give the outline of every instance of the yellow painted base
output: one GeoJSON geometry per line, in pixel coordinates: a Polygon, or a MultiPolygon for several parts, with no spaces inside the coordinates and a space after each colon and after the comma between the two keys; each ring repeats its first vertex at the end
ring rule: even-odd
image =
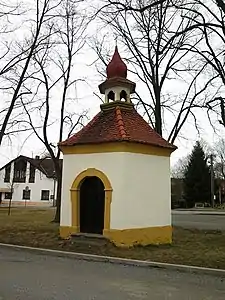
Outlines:
{"type": "Polygon", "coordinates": [[[75,234],[75,233],[79,232],[79,228],[70,226],[60,226],[59,230],[60,236],[63,239],[69,239],[71,235],[71,234],[75,234]]]}
{"type": "Polygon", "coordinates": [[[160,227],[138,228],[132,229],[118,230],[114,230],[112,229],[104,233],[105,236],[109,238],[111,242],[113,242],[116,246],[121,247],[129,247],[137,245],[141,245],[144,246],[152,244],[156,245],[161,244],[168,244],[172,243],[172,227],[170,226],[165,226],[164,227],[160,227]]]}
{"type": "MultiPolygon", "coordinates": [[[[156,245],[163,244],[168,244],[172,243],[172,226],[164,226],[162,227],[136,228],[134,229],[114,230],[116,229],[104,230],[103,235],[107,238],[114,244],[119,247],[130,247],[138,245],[146,246],[152,244],[156,245]]],[[[74,227],[60,226],[60,236],[65,239],[70,237],[71,234],[79,232],[78,228],[74,227]]]]}

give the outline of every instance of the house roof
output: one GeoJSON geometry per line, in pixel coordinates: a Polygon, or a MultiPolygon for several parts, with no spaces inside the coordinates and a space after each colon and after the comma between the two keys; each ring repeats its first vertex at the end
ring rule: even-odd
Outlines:
{"type": "MultiPolygon", "coordinates": [[[[49,178],[53,178],[54,176],[54,166],[53,162],[51,158],[32,158],[25,156],[21,155],[12,160],[2,167],[0,169],[1,170],[5,168],[8,165],[17,160],[22,159],[27,161],[37,169],[39,170],[49,178]]],[[[60,159],[60,165],[62,169],[62,159],[60,159]]]]}
{"type": "Polygon", "coordinates": [[[169,143],[164,139],[154,130],[150,126],[134,108],[133,106],[128,108],[118,103],[118,105],[101,111],[83,128],[78,132],[71,137],[64,141],[59,144],[61,146],[72,146],[82,144],[93,144],[109,142],[133,142],[145,144],[159,147],[168,148],[175,151],[176,147],[169,143]]]}

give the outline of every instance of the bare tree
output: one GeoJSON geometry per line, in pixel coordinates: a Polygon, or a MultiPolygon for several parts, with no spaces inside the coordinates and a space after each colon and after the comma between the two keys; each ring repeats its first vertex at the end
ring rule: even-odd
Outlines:
{"type": "Polygon", "coordinates": [[[215,142],[214,151],[215,157],[215,161],[214,170],[216,174],[216,178],[225,179],[225,139],[220,139],[216,144],[215,142]]]}
{"type": "Polygon", "coordinates": [[[179,32],[178,31],[176,36],[183,35],[183,33],[188,31],[203,37],[200,43],[196,45],[186,45],[186,49],[195,55],[194,61],[201,61],[202,65],[207,63],[204,75],[211,79],[212,85],[207,86],[207,91],[210,87],[210,96],[206,98],[206,104],[209,110],[209,118],[211,113],[217,113],[219,123],[225,126],[224,94],[225,92],[225,73],[224,69],[225,65],[224,58],[225,36],[225,8],[224,1],[220,0],[193,0],[191,1],[183,1],[182,5],[178,7],[175,5],[177,9],[181,9],[186,12],[183,16],[186,20],[192,20],[191,26],[179,32]]]}
{"type": "Polygon", "coordinates": [[[141,12],[141,13],[154,7],[158,5],[162,4],[168,0],[152,0],[144,2],[141,3],[144,4],[140,7],[137,3],[136,1],[130,0],[114,1],[110,0],[106,0],[101,8],[100,11],[104,11],[106,8],[108,12],[108,9],[113,8],[113,10],[116,5],[118,11],[130,11],[141,12]]]}
{"type": "MultiPolygon", "coordinates": [[[[139,82],[139,86],[143,87],[136,93],[135,98],[137,105],[142,107],[143,113],[147,115],[150,123],[158,133],[165,136],[170,142],[174,142],[188,118],[192,117],[197,129],[198,123],[195,113],[195,109],[202,108],[203,96],[206,89],[210,84],[214,77],[206,80],[201,76],[207,65],[207,63],[199,65],[193,60],[193,56],[185,46],[190,44],[197,47],[204,35],[195,36],[186,29],[193,25],[194,13],[191,19],[184,18],[185,10],[174,8],[173,1],[168,0],[164,1],[152,1],[151,5],[146,5],[145,1],[137,0],[132,2],[132,7],[137,7],[134,9],[124,9],[124,5],[128,7],[131,1],[124,1],[123,10],[120,2],[110,1],[110,9],[105,8],[100,13],[101,19],[108,28],[114,35],[125,51],[131,72],[139,82]],[[173,124],[166,122],[167,117],[174,119],[173,124]],[[146,95],[149,100],[143,100],[146,95]],[[164,132],[169,128],[168,133],[164,132]]],[[[104,60],[102,52],[102,40],[93,46],[100,60],[104,60]]],[[[178,6],[183,1],[176,1],[178,6]]],[[[107,65],[106,60],[103,65],[107,65]]]]}
{"type": "MultiPolygon", "coordinates": [[[[22,107],[20,100],[22,95],[30,94],[31,90],[24,84],[29,79],[28,72],[31,66],[33,55],[38,53],[45,45],[45,41],[48,36],[51,35],[51,28],[45,25],[48,24],[53,17],[51,14],[62,0],[52,1],[54,0],[36,0],[32,5],[32,10],[29,10],[29,14],[21,20],[27,25],[22,29],[26,32],[22,41],[13,41],[10,43],[6,40],[1,46],[2,53],[0,55],[1,63],[2,61],[0,72],[1,88],[0,88],[5,97],[5,106],[1,109],[0,114],[1,121],[0,122],[1,129],[0,130],[0,145],[1,145],[3,138],[6,133],[8,125],[15,127],[23,123],[22,118],[17,118],[21,115],[21,111],[16,113],[16,119],[12,119],[13,110],[22,107]],[[32,19],[34,13],[35,17],[32,19]]],[[[10,15],[15,15],[18,7],[11,7],[5,2],[1,1],[0,5],[5,8],[5,12],[1,12],[0,17],[7,18],[7,22],[10,23],[8,19],[10,15]]],[[[7,28],[3,26],[2,33],[7,34],[7,28]]],[[[24,131],[25,127],[18,129],[18,131],[24,131]]],[[[32,73],[36,73],[34,69],[32,73]]]]}
{"type": "Polygon", "coordinates": [[[10,196],[9,198],[8,209],[8,215],[12,214],[11,213],[12,203],[13,195],[15,191],[15,190],[18,186],[18,184],[15,184],[14,179],[15,178],[10,178],[10,182],[7,185],[8,188],[10,192],[8,192],[10,196]]]}
{"type": "Polygon", "coordinates": [[[178,160],[172,168],[171,171],[171,176],[172,178],[176,178],[180,179],[184,178],[184,176],[188,163],[189,159],[189,155],[184,157],[183,157],[178,160]]]}
{"type": "Polygon", "coordinates": [[[83,124],[83,121],[86,117],[86,112],[80,113],[74,111],[74,94],[70,99],[70,91],[72,87],[85,79],[79,78],[74,78],[72,73],[75,57],[84,46],[85,36],[85,32],[87,24],[87,18],[83,15],[79,13],[79,1],[63,0],[62,1],[52,28],[54,35],[46,41],[46,48],[41,52],[35,54],[34,59],[36,67],[41,72],[36,76],[31,76],[36,82],[36,90],[32,97],[37,98],[42,101],[39,106],[31,106],[30,108],[24,104],[24,109],[27,116],[27,121],[39,140],[44,144],[49,155],[53,161],[57,183],[57,187],[56,204],[57,208],[54,221],[59,223],[60,219],[61,192],[62,178],[62,173],[60,161],[60,150],[57,146],[57,143],[70,136],[75,129],[83,124]],[[33,116],[37,112],[39,116],[36,121],[38,124],[42,119],[43,125],[41,131],[36,129],[36,125],[33,116]],[[55,140],[51,137],[54,130],[55,140]]]}

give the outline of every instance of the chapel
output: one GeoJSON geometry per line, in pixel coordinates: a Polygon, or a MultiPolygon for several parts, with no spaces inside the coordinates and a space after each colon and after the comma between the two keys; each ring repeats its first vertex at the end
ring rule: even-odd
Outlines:
{"type": "Polygon", "coordinates": [[[59,144],[63,157],[62,197],[61,206],[60,234],[62,238],[68,238],[74,235],[81,235],[100,236],[106,238],[117,246],[128,247],[136,245],[163,244],[172,243],[171,210],[170,155],[177,148],[168,142],[155,132],[136,110],[130,96],[135,92],[136,84],[127,78],[127,66],[121,58],[117,46],[112,58],[106,69],[106,80],[99,85],[100,92],[104,97],[104,103],[100,105],[100,111],[86,126],[69,138],[59,144]]]}

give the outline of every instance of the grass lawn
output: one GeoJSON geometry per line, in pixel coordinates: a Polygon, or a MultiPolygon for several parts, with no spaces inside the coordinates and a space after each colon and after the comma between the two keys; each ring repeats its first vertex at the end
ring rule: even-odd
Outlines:
{"type": "Polygon", "coordinates": [[[108,245],[104,247],[76,245],[70,243],[70,241],[63,241],[58,236],[58,225],[51,222],[54,215],[54,208],[43,209],[21,208],[13,208],[10,216],[7,215],[7,208],[0,208],[0,243],[6,243],[62,250],[96,254],[122,257],[172,263],[185,264],[208,267],[225,269],[225,232],[212,231],[187,230],[179,228],[174,228],[173,245],[138,247],[128,249],[119,249],[112,245],[108,245]]]}

